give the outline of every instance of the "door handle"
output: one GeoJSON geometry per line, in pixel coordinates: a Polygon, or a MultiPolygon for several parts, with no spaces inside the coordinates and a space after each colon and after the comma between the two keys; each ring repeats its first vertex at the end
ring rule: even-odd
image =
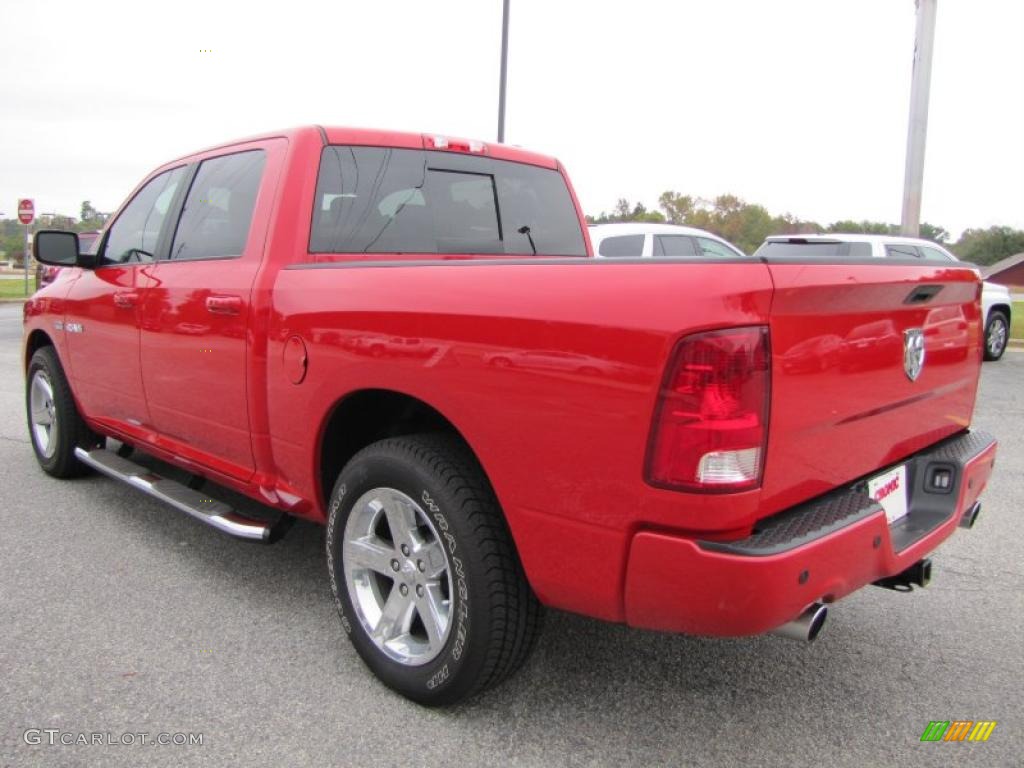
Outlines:
{"type": "Polygon", "coordinates": [[[230,315],[237,315],[241,312],[242,306],[242,300],[240,296],[218,295],[206,297],[205,303],[207,311],[213,314],[230,315]]]}
{"type": "Polygon", "coordinates": [[[138,292],[121,291],[113,293],[113,302],[116,307],[125,309],[132,308],[135,306],[138,299],[138,292]]]}

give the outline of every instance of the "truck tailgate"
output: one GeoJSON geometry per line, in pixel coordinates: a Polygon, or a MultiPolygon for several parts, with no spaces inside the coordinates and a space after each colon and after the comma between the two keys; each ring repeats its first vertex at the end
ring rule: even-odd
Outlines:
{"type": "Polygon", "coordinates": [[[873,472],[969,426],[980,370],[982,327],[977,273],[963,266],[891,263],[820,264],[806,263],[768,263],[775,288],[771,310],[772,378],[771,413],[761,512],[766,515],[873,472]],[[924,359],[918,373],[913,346],[918,332],[923,339],[924,359]]]}

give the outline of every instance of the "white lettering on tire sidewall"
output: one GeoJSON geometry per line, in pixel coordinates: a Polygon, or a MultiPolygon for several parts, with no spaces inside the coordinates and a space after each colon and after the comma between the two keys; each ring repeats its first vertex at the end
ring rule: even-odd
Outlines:
{"type": "Polygon", "coordinates": [[[335,544],[334,540],[335,532],[338,528],[337,517],[342,506],[347,490],[346,484],[341,484],[334,496],[329,509],[329,520],[327,530],[326,548],[327,552],[327,563],[334,602],[344,631],[351,636],[352,626],[345,612],[344,606],[341,599],[334,555],[335,549],[335,544]]]}
{"type": "MultiPolygon", "coordinates": [[[[431,496],[428,490],[423,489],[420,498],[434,522],[447,551],[451,569],[452,586],[459,598],[456,604],[455,624],[451,630],[454,638],[449,653],[451,660],[455,662],[459,661],[464,653],[469,630],[468,585],[464,565],[457,553],[457,543],[445,514],[431,496]]],[[[433,689],[449,678],[449,665],[446,661],[427,682],[427,689],[433,689]]]]}

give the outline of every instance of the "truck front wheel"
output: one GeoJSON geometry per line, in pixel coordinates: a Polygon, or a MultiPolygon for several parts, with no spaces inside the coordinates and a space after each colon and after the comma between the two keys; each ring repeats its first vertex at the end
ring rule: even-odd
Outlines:
{"type": "Polygon", "coordinates": [[[40,467],[49,475],[60,478],[78,476],[88,472],[88,468],[75,457],[74,450],[80,446],[98,445],[99,437],[89,429],[79,413],[59,360],[53,348],[45,345],[34,353],[28,367],[26,383],[26,409],[32,445],[40,467]]]}
{"type": "Polygon", "coordinates": [[[499,683],[522,664],[535,642],[541,624],[541,608],[526,580],[501,510],[484,473],[470,451],[458,439],[441,433],[384,439],[367,447],[349,462],[339,476],[332,493],[326,541],[331,586],[344,629],[361,658],[385,684],[410,699],[428,705],[452,704],[499,683]]]}

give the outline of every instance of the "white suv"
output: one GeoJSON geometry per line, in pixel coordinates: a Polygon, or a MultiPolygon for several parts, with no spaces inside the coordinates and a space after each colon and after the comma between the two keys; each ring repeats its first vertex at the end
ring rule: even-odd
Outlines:
{"type": "Polygon", "coordinates": [[[675,225],[639,222],[592,225],[588,228],[595,255],[599,258],[667,258],[693,256],[705,256],[721,258],[746,257],[743,252],[725,240],[709,232],[695,228],[675,225]]]}
{"type": "MultiPolygon", "coordinates": [[[[782,255],[785,250],[797,251],[804,257],[894,258],[915,258],[936,261],[958,261],[957,257],[938,244],[924,239],[884,235],[850,234],[828,234],[818,235],[782,235],[768,237],[754,255],[782,255]]],[[[1011,315],[1011,296],[1007,287],[986,281],[983,284],[982,305],[985,322],[985,343],[984,356],[986,360],[999,360],[1003,355],[1008,343],[1011,315]]]]}

